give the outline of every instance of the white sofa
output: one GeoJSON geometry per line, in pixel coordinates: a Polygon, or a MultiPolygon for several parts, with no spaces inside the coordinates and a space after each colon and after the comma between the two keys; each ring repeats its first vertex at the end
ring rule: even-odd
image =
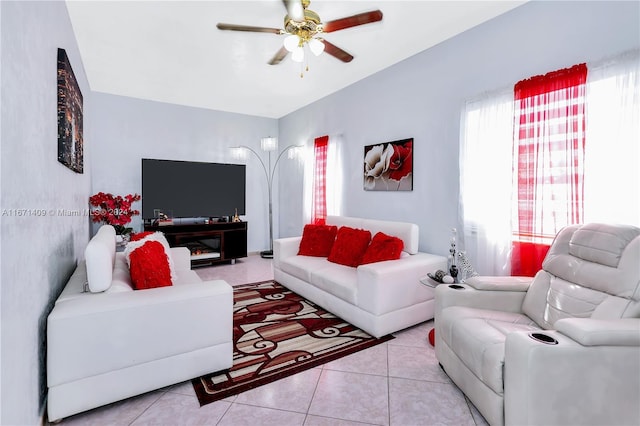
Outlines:
{"type": "Polygon", "coordinates": [[[435,349],[437,358],[448,375],[473,403],[491,425],[639,425],[640,418],[640,229],[630,226],[589,224],[570,226],[559,232],[535,278],[517,277],[473,277],[457,288],[441,285],[436,288],[435,349]]]}
{"type": "Polygon", "coordinates": [[[191,268],[189,250],[182,248],[170,249],[177,276],[172,286],[141,290],[132,290],[128,267],[123,253],[116,253],[115,232],[112,226],[103,226],[90,241],[85,252],[85,260],[81,261],[56,302],[47,320],[47,360],[48,416],[50,421],[56,421],[74,414],[205,374],[232,367],[232,287],[222,280],[203,282],[191,268]]]}
{"type": "Polygon", "coordinates": [[[400,259],[360,265],[356,268],[330,262],[326,258],[297,255],[302,236],[274,240],[274,276],[276,281],[375,337],[380,337],[433,318],[434,314],[434,289],[424,285],[420,281],[427,273],[446,268],[447,259],[442,256],[418,252],[419,230],[417,224],[337,216],[329,216],[326,220],[327,224],[369,230],[372,236],[380,232],[403,239],[404,251],[400,259]]]}

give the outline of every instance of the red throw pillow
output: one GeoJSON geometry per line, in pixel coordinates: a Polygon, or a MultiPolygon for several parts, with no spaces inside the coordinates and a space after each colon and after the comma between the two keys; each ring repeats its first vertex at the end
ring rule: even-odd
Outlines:
{"type": "Polygon", "coordinates": [[[361,264],[365,264],[389,260],[399,259],[401,255],[404,245],[402,240],[396,237],[387,235],[379,231],[373,238],[362,259],[361,264]]]}
{"type": "Polygon", "coordinates": [[[146,237],[153,234],[153,232],[151,231],[144,231],[146,232],[133,233],[130,238],[130,241],[136,241],[141,240],[146,237]]]}
{"type": "Polygon", "coordinates": [[[299,248],[298,255],[314,256],[319,257],[328,257],[334,244],[337,232],[337,226],[321,225],[307,224],[304,228],[302,237],[299,248]]]}
{"type": "Polygon", "coordinates": [[[371,235],[370,231],[342,226],[337,232],[337,236],[327,260],[335,263],[355,267],[359,265],[371,239],[371,235]]]}
{"type": "Polygon", "coordinates": [[[163,246],[159,241],[149,241],[132,251],[129,255],[130,263],[129,267],[132,284],[135,290],[147,289],[172,285],[171,276],[168,259],[163,246]]]}

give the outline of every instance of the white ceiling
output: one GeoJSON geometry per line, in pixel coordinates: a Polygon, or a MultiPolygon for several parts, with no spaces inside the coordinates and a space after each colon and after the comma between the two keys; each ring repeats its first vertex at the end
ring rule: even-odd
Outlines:
{"type": "Polygon", "coordinates": [[[383,21],[326,34],[325,38],[353,55],[355,59],[348,64],[326,54],[310,58],[308,72],[300,79],[300,64],[292,62],[289,55],[277,66],[266,64],[282,45],[283,35],[218,30],[215,25],[219,22],[276,28],[282,28],[285,9],[281,0],[235,1],[113,1],[67,0],[68,9],[90,87],[94,91],[183,105],[274,118],[281,117],[462,32],[520,5],[526,1],[438,1],[416,0],[408,1],[312,0],[309,8],[318,13],[324,22],[376,9],[383,11],[383,21]]]}

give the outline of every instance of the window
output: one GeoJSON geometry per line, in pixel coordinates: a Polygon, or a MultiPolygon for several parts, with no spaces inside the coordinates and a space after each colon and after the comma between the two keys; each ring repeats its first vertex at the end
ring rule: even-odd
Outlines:
{"type": "Polygon", "coordinates": [[[306,153],[306,164],[313,164],[313,167],[305,167],[303,189],[303,219],[304,223],[321,223],[329,215],[342,215],[343,194],[342,189],[343,184],[342,169],[342,136],[338,134],[315,138],[306,153]]]}
{"type": "Polygon", "coordinates": [[[640,178],[638,174],[640,129],[640,52],[636,50],[604,62],[577,66],[520,82],[511,92],[511,100],[507,90],[485,95],[467,102],[462,115],[462,132],[460,152],[461,186],[461,209],[464,225],[463,240],[467,253],[480,273],[496,275],[519,274],[531,275],[537,271],[551,240],[561,228],[569,224],[592,222],[619,222],[640,226],[640,178]],[[518,261],[532,259],[532,265],[527,266],[518,261]]]}
{"type": "Polygon", "coordinates": [[[583,215],[585,128],[585,103],[587,68],[584,63],[570,68],[556,71],[518,82],[514,87],[515,116],[513,145],[514,191],[512,213],[513,249],[511,261],[511,274],[516,275],[534,275],[540,268],[549,246],[558,231],[569,224],[582,223],[583,215]]]}
{"type": "Polygon", "coordinates": [[[324,224],[327,214],[326,179],[328,144],[328,136],[323,136],[315,139],[314,144],[314,154],[315,162],[313,182],[312,215],[311,222],[315,224],[324,224]]]}

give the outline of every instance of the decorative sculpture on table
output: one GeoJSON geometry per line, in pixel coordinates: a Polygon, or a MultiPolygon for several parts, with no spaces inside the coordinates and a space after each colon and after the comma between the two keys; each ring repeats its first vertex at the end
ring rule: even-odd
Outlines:
{"type": "Polygon", "coordinates": [[[461,268],[460,269],[460,276],[461,274],[460,282],[464,282],[467,279],[479,275],[477,271],[473,267],[470,261],[467,256],[465,251],[458,252],[458,256],[460,263],[461,268]]]}
{"type": "MultiPolygon", "coordinates": [[[[438,283],[444,283],[448,284],[456,282],[462,282],[466,279],[479,275],[472,266],[467,256],[465,251],[458,251],[457,246],[457,229],[452,227],[452,234],[446,271],[438,270],[434,273],[428,273],[427,276],[432,280],[438,283]],[[458,260],[460,266],[458,266],[458,260]]],[[[422,283],[433,287],[434,285],[428,281],[421,280],[422,283]]]]}
{"type": "Polygon", "coordinates": [[[448,257],[448,268],[450,276],[457,282],[458,270],[456,257],[457,232],[456,228],[452,228],[452,232],[451,245],[449,250],[450,254],[448,257]]]}

